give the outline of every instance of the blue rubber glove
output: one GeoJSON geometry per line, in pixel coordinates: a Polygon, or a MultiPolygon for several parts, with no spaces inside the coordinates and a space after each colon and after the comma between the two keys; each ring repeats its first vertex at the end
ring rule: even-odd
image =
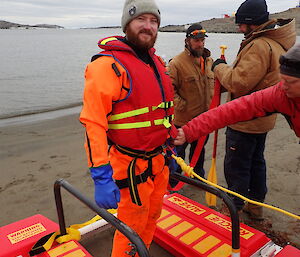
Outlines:
{"type": "Polygon", "coordinates": [[[109,164],[101,166],[90,168],[91,175],[94,181],[95,189],[94,195],[96,203],[97,203],[99,207],[107,209],[115,209],[118,207],[117,204],[120,200],[120,192],[112,177],[113,172],[112,168],[110,164],[109,164]]]}

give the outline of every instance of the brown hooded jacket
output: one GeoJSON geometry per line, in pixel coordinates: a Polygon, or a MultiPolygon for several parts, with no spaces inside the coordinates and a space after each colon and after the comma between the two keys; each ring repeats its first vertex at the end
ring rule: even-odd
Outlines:
{"type": "MultiPolygon", "coordinates": [[[[228,101],[268,87],[274,85],[280,81],[279,68],[279,57],[292,47],[296,41],[295,20],[291,19],[284,20],[282,19],[273,19],[259,26],[249,35],[243,40],[237,57],[232,66],[221,64],[217,65],[214,70],[216,76],[220,81],[224,88],[228,90],[229,94],[228,101]]],[[[247,133],[264,133],[269,131],[275,127],[276,115],[272,115],[267,117],[259,118],[252,121],[242,122],[229,126],[233,129],[247,133]]]]}

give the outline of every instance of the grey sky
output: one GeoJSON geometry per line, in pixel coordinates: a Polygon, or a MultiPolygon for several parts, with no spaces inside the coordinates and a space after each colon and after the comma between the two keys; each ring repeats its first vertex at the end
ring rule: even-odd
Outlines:
{"type": "MultiPolygon", "coordinates": [[[[124,0],[112,0],[108,1],[100,0],[91,0],[87,1],[83,0],[0,0],[0,20],[4,20],[17,23],[33,25],[43,23],[60,25],[67,28],[90,27],[120,25],[121,14],[123,6],[124,0]]],[[[192,0],[188,1],[180,0],[156,0],[162,14],[162,26],[170,24],[185,24],[213,18],[220,18],[223,14],[227,14],[231,15],[239,6],[245,0],[192,0]]],[[[299,1],[295,0],[267,0],[268,8],[270,13],[280,12],[296,6],[299,1]]]]}

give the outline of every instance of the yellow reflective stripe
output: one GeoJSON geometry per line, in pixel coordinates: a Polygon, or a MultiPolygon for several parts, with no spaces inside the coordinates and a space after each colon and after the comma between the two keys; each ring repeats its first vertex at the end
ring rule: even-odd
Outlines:
{"type": "MultiPolygon", "coordinates": [[[[127,129],[140,128],[151,127],[151,121],[146,121],[142,122],[129,123],[119,124],[108,124],[108,128],[111,129],[127,129]]],[[[172,121],[174,119],[174,115],[169,115],[171,116],[165,117],[162,119],[160,119],[154,120],[154,125],[163,125],[167,128],[171,128],[170,117],[172,121]]]]}
{"type": "Polygon", "coordinates": [[[146,121],[144,122],[129,123],[119,124],[108,124],[108,128],[111,129],[131,129],[136,128],[151,127],[151,123],[150,121],[146,121]]]}
{"type": "MultiPolygon", "coordinates": [[[[144,114],[150,112],[150,108],[149,107],[146,107],[142,108],[126,112],[118,114],[111,115],[109,119],[109,121],[114,121],[122,119],[127,118],[144,114]]],[[[152,111],[153,111],[159,108],[166,108],[168,105],[168,108],[170,108],[174,106],[173,100],[169,102],[163,102],[156,106],[154,106],[152,107],[152,111]]]]}
{"type": "MultiPolygon", "coordinates": [[[[109,120],[112,121],[118,120],[122,119],[139,115],[144,114],[150,112],[150,109],[147,107],[143,107],[145,108],[142,108],[126,112],[118,114],[112,115],[109,120]]],[[[159,108],[166,108],[166,106],[173,107],[174,105],[173,101],[169,102],[163,102],[156,106],[154,106],[152,107],[152,111],[153,111],[159,108]]]]}
{"type": "Polygon", "coordinates": [[[110,37],[112,38],[109,38],[102,40],[100,44],[103,45],[104,45],[108,42],[113,41],[118,39],[114,37],[110,37]]]}
{"type": "Polygon", "coordinates": [[[164,121],[164,119],[157,119],[159,120],[154,120],[154,124],[157,125],[162,125],[164,121]]]}
{"type": "Polygon", "coordinates": [[[169,101],[171,102],[163,102],[156,106],[154,106],[152,107],[152,111],[153,111],[159,108],[166,108],[167,105],[170,104],[169,108],[173,107],[174,105],[173,101],[169,101]]]}
{"type": "Polygon", "coordinates": [[[109,121],[113,121],[122,119],[135,116],[147,113],[149,112],[149,108],[148,107],[144,107],[144,108],[134,110],[118,114],[112,115],[111,116],[109,119],[109,121]]]}

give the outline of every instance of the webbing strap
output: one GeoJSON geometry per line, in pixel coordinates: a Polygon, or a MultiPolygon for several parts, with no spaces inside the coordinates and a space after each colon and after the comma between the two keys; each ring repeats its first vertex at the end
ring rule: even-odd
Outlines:
{"type": "Polygon", "coordinates": [[[137,183],[136,178],[137,180],[135,173],[135,169],[137,158],[134,158],[130,163],[127,170],[127,173],[129,185],[129,190],[132,202],[137,205],[140,206],[142,205],[141,200],[139,196],[138,190],[137,187],[137,183]]]}
{"type": "MultiPolygon", "coordinates": [[[[144,171],[144,172],[140,174],[135,176],[136,178],[136,184],[139,184],[147,182],[148,178],[149,177],[153,178],[152,170],[148,168],[144,171]]],[[[121,189],[128,188],[130,185],[130,180],[129,182],[128,178],[124,178],[126,179],[119,180],[115,180],[115,182],[117,185],[119,189],[121,189]]],[[[149,167],[149,164],[148,165],[149,167]]]]}
{"type": "Polygon", "coordinates": [[[57,238],[56,241],[60,244],[67,242],[71,240],[74,240],[79,241],[81,239],[81,235],[78,229],[72,228],[70,227],[65,230],[67,230],[67,234],[66,235],[62,235],[57,238]]]}
{"type": "Polygon", "coordinates": [[[139,196],[137,185],[143,183],[147,181],[149,176],[152,180],[154,176],[152,173],[152,158],[158,155],[163,151],[163,147],[160,146],[151,151],[144,151],[132,149],[118,145],[115,145],[116,149],[123,154],[125,154],[133,158],[128,167],[127,172],[127,178],[120,180],[115,181],[119,189],[128,188],[130,193],[131,199],[134,204],[141,206],[142,204],[141,200],[139,196]],[[142,173],[138,175],[135,174],[135,168],[137,159],[143,159],[148,161],[148,166],[146,170],[142,173]]]}
{"type": "Polygon", "coordinates": [[[39,254],[47,251],[50,250],[54,242],[55,241],[59,243],[60,244],[73,240],[80,241],[81,237],[79,230],[74,228],[70,227],[66,229],[67,233],[66,235],[60,235],[60,231],[54,232],[47,235],[38,240],[34,246],[32,248],[29,253],[30,256],[35,256],[39,254]]]}
{"type": "MultiPolygon", "coordinates": [[[[57,243],[61,244],[72,240],[76,240],[78,241],[82,238],[78,229],[93,223],[103,218],[98,215],[97,215],[85,223],[78,224],[74,224],[67,228],[66,229],[67,234],[65,235],[60,235],[60,231],[57,231],[49,234],[39,239],[32,248],[29,253],[30,256],[34,256],[47,251],[50,250],[55,240],[57,243]]],[[[115,209],[111,209],[107,211],[111,213],[112,214],[114,214],[118,211],[115,209]]]]}
{"type": "Polygon", "coordinates": [[[134,158],[138,158],[146,160],[148,160],[158,155],[163,152],[163,146],[159,146],[154,149],[155,150],[149,151],[145,151],[133,149],[126,147],[118,145],[115,145],[116,149],[123,154],[127,155],[134,158]]]}
{"type": "Polygon", "coordinates": [[[39,239],[36,243],[31,249],[29,253],[30,256],[35,256],[39,254],[49,250],[52,246],[56,237],[57,236],[59,232],[53,232],[39,239]]]}

